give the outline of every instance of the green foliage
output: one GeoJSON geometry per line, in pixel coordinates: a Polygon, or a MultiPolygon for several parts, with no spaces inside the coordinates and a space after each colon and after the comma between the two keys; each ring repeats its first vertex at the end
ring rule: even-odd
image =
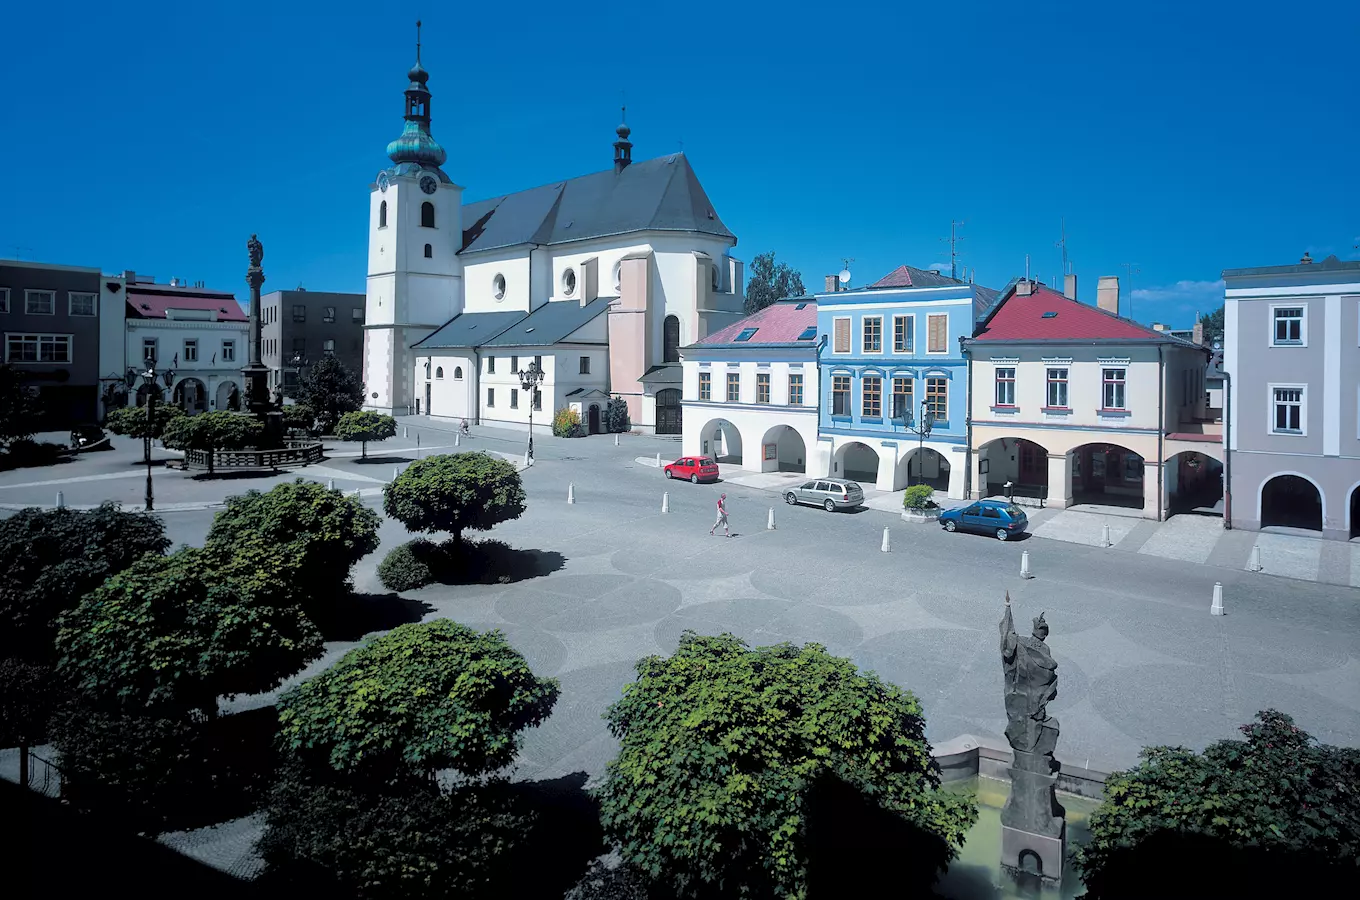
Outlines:
{"type": "Polygon", "coordinates": [[[163,443],[167,448],[181,450],[191,449],[202,450],[236,450],[254,446],[262,436],[263,426],[253,415],[226,411],[216,411],[190,416],[172,417],[165,425],[162,435],[163,443]]]}
{"type": "Polygon", "coordinates": [[[615,396],[608,401],[605,412],[605,426],[608,433],[627,433],[630,428],[630,423],[627,403],[620,397],[615,396]]]}
{"type": "Polygon", "coordinates": [[[671,658],[647,657],[637,664],[638,678],[605,714],[622,747],[598,793],[605,831],[620,847],[624,859],[685,897],[720,889],[723,896],[805,897],[808,877],[807,795],[822,778],[837,778],[901,820],[945,841],[952,855],[977,817],[971,800],[939,790],[940,772],[930,753],[921,706],[914,696],[814,644],[753,649],[734,636],[702,637],[687,631],[671,658]]]}
{"type": "Polygon", "coordinates": [[[775,252],[769,252],[755,255],[747,271],[747,281],[745,291],[745,313],[750,315],[782,299],[804,295],[806,291],[801,280],[801,274],[784,263],[775,264],[775,252]]]}
{"type": "Polygon", "coordinates": [[[439,567],[436,559],[441,553],[440,545],[423,538],[401,544],[389,551],[377,568],[377,574],[382,584],[390,590],[399,592],[418,589],[436,581],[435,571],[439,567]]]}
{"type": "Polygon", "coordinates": [[[402,522],[412,531],[431,533],[448,532],[457,538],[466,530],[487,530],[502,522],[518,518],[524,511],[526,498],[518,471],[512,463],[484,452],[468,452],[427,457],[416,461],[384,488],[384,512],[390,517],[402,522]]]}
{"type": "Polygon", "coordinates": [[[350,591],[350,574],[355,563],[378,548],[379,515],[352,496],[300,478],[291,483],[280,484],[266,493],[255,490],[226,499],[226,508],[216,514],[204,545],[205,549],[228,560],[257,547],[273,548],[289,559],[298,576],[294,584],[297,600],[310,614],[316,614],[350,591]]]}
{"type": "Polygon", "coordinates": [[[25,373],[8,364],[0,364],[0,448],[8,447],[13,441],[31,438],[41,420],[41,410],[37,396],[27,383],[25,373]]]}
{"type": "Polygon", "coordinates": [[[552,424],[552,432],[555,436],[565,438],[581,436],[581,418],[579,412],[569,407],[563,407],[556,410],[552,424]]]}
{"type": "Polygon", "coordinates": [[[912,485],[905,490],[903,504],[905,509],[921,510],[932,509],[938,506],[933,499],[934,489],[929,485],[912,485]]]}
{"type": "Polygon", "coordinates": [[[110,410],[106,413],[105,427],[114,434],[139,439],[145,439],[149,429],[151,438],[161,438],[168,422],[174,419],[186,418],[184,411],[179,407],[172,404],[157,403],[153,417],[149,417],[146,407],[121,407],[110,410]]]}
{"type": "Polygon", "coordinates": [[[0,658],[0,746],[8,747],[41,744],[45,738],[48,720],[58,695],[51,667],[12,658],[0,658]]]}
{"type": "Polygon", "coordinates": [[[450,768],[470,777],[489,773],[513,762],[519,745],[518,732],[546,720],[560,692],[556,680],[538,678],[499,632],[480,633],[444,618],[430,622],[403,625],[349,653],[329,669],[289,690],[280,700],[280,748],[286,755],[297,758],[308,770],[341,776],[349,783],[388,784],[409,781],[432,783],[435,771],[450,768]]]}
{"type": "Polygon", "coordinates": [[[366,444],[370,441],[381,441],[394,436],[397,428],[396,422],[393,417],[370,410],[356,410],[343,413],[334,430],[335,436],[344,441],[363,441],[362,455],[366,458],[366,444]]]}
{"type": "Polygon", "coordinates": [[[168,557],[146,555],[84,597],[76,608],[61,616],[57,647],[61,655],[59,670],[86,703],[115,710],[138,709],[173,718],[196,711],[215,716],[218,697],[269,691],[322,653],[321,635],[291,599],[299,568],[285,555],[258,547],[226,561],[205,550],[185,546],[168,557]]]}
{"type": "Polygon", "coordinates": [[[1182,747],[1147,747],[1135,768],[1112,774],[1105,783],[1105,801],[1090,819],[1090,840],[1074,856],[1091,898],[1158,894],[1164,872],[1140,872],[1120,859],[1146,843],[1169,834],[1183,840],[1210,839],[1218,845],[1242,852],[1245,861],[1262,861],[1277,854],[1304,854],[1316,865],[1339,862],[1342,870],[1354,875],[1353,861],[1360,857],[1360,750],[1322,745],[1294,725],[1292,718],[1273,710],[1259,712],[1255,722],[1240,727],[1246,741],[1225,740],[1209,745],[1201,755],[1182,747]]]}
{"type": "Polygon", "coordinates": [[[62,455],[66,448],[61,445],[50,442],[36,442],[27,438],[21,438],[10,442],[5,452],[0,455],[0,468],[20,468],[53,465],[62,455]]]}
{"type": "Polygon", "coordinates": [[[316,424],[316,415],[312,408],[302,402],[294,402],[283,406],[281,410],[283,417],[283,425],[286,430],[306,432],[310,435],[314,431],[316,424]]]}
{"type": "Polygon", "coordinates": [[[58,615],[72,608],[87,594],[145,554],[163,555],[170,546],[161,520],[150,514],[122,511],[115,503],[106,503],[90,511],[26,509],[0,521],[0,622],[0,657],[15,657],[53,666],[57,661],[55,642],[58,615]]]}
{"type": "Polygon", "coordinates": [[[1199,321],[1203,326],[1203,339],[1206,345],[1212,346],[1217,341],[1222,341],[1224,337],[1224,325],[1225,307],[1221,305],[1217,310],[1202,315],[1199,321]]]}
{"type": "Polygon", "coordinates": [[[349,369],[337,358],[328,355],[301,373],[297,395],[299,401],[314,411],[321,434],[331,434],[343,413],[361,409],[364,402],[364,386],[358,374],[349,369]]]}

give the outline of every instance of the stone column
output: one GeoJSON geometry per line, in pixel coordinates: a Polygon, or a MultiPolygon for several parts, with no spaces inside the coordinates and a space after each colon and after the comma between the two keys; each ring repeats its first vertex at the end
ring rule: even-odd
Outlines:
{"type": "Polygon", "coordinates": [[[1058,508],[1066,508],[1072,504],[1072,470],[1070,454],[1048,454],[1048,497],[1045,502],[1047,506],[1058,508]]]}
{"type": "Polygon", "coordinates": [[[250,264],[245,278],[250,289],[248,365],[241,371],[246,387],[247,406],[253,413],[262,414],[271,409],[267,380],[269,371],[262,363],[261,301],[260,290],[265,278],[261,265],[264,248],[253,233],[248,243],[250,264]]]}

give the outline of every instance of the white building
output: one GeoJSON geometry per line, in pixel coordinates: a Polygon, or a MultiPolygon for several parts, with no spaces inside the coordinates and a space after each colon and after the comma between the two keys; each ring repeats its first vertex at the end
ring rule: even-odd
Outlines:
{"type": "MultiPolygon", "coordinates": [[[[248,318],[232,294],[175,284],[156,284],[139,280],[131,272],[125,287],[126,301],[125,363],[129,367],[144,370],[148,360],[155,358],[157,371],[174,373],[169,388],[171,400],[191,414],[228,409],[233,405],[233,394],[244,392],[241,370],[248,358],[248,318]]],[[[143,404],[145,395],[139,384],[137,391],[130,396],[129,403],[143,404]]]]}
{"type": "Polygon", "coordinates": [[[441,168],[448,156],[431,135],[428,75],[418,62],[409,72],[403,134],[387,147],[392,166],[380,172],[371,187],[363,375],[371,408],[398,414],[417,412],[443,419],[505,424],[527,421],[529,400],[520,397],[509,357],[541,356],[548,375],[541,390],[542,417],[533,420],[546,429],[554,408],[576,402],[587,416],[591,405],[612,395],[627,400],[632,426],[644,431],[680,433],[680,344],[696,341],[740,318],[743,305],[743,264],[729,256],[737,238],[722,224],[683,153],[632,164],[628,126],[620,125],[611,169],[465,205],[462,190],[441,168]]]}

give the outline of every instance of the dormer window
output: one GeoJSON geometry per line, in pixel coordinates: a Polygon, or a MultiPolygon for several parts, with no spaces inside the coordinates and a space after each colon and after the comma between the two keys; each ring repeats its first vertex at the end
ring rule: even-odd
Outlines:
{"type": "Polygon", "coordinates": [[[755,335],[759,328],[745,328],[735,337],[735,342],[747,342],[755,335]]]}

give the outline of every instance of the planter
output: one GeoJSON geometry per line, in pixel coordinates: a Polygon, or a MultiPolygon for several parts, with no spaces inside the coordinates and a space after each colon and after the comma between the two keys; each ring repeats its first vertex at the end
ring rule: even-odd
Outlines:
{"type": "Polygon", "coordinates": [[[904,521],[916,523],[924,523],[937,521],[941,511],[939,507],[928,509],[917,509],[907,508],[903,509],[901,516],[904,521]]]}

